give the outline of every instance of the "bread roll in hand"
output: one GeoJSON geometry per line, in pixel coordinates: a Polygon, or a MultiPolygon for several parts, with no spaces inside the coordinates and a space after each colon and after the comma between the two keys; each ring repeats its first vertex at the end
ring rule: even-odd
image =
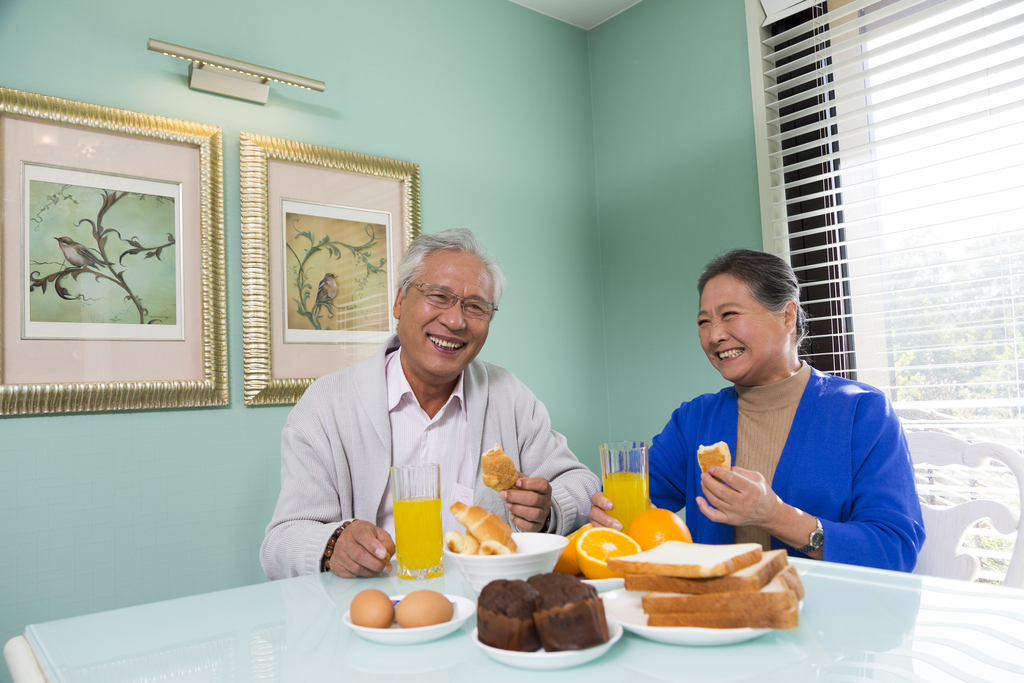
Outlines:
{"type": "Polygon", "coordinates": [[[700,445],[697,452],[698,463],[702,472],[707,472],[711,466],[717,466],[726,469],[731,469],[731,456],[728,444],[723,441],[721,441],[709,446],[700,445]]]}
{"type": "Polygon", "coordinates": [[[506,490],[514,487],[515,483],[519,476],[516,466],[512,460],[502,449],[499,444],[495,444],[494,448],[481,456],[481,464],[482,478],[484,485],[496,491],[506,490]]]}

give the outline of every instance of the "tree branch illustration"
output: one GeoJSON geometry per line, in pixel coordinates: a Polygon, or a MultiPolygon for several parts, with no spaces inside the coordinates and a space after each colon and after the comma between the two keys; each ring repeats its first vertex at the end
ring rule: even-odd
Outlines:
{"type": "MultiPolygon", "coordinates": [[[[168,234],[166,244],[145,247],[137,236],[125,239],[117,229],[103,227],[103,218],[111,208],[129,193],[106,190],[100,190],[103,194],[102,203],[95,220],[84,219],[75,223],[76,227],[86,224],[91,226],[92,237],[96,245],[95,252],[65,237],[58,239],[68,267],[44,276],[38,271],[33,271],[30,276],[30,292],[38,288],[45,293],[49,283],[59,298],[66,300],[87,300],[82,294],[72,294],[65,284],[68,277],[76,281],[83,275],[93,276],[97,281],[106,280],[113,283],[125,292],[124,300],[133,304],[139,315],[139,324],[147,324],[148,311],[143,304],[141,299],[133,290],[124,276],[124,257],[145,254],[144,259],[155,258],[161,260],[161,252],[175,244],[173,234],[168,234]],[[115,264],[108,256],[108,243],[111,235],[132,246],[120,254],[115,264]],[[79,263],[73,263],[66,248],[78,256],[79,263]],[[116,266],[123,267],[119,271],[116,266]]],[[[150,318],[148,324],[158,323],[160,319],[150,318]]],[[[63,198],[78,202],[68,195],[63,198]]]]}
{"type": "Polygon", "coordinates": [[[338,305],[328,299],[316,300],[306,269],[306,265],[311,257],[321,251],[328,251],[327,260],[341,260],[344,250],[348,250],[357,263],[361,260],[367,267],[367,276],[357,281],[357,291],[361,290],[371,275],[386,272],[385,268],[386,258],[380,258],[377,264],[371,263],[372,253],[370,249],[381,241],[375,234],[371,224],[364,227],[368,240],[363,245],[353,245],[332,239],[328,236],[318,239],[312,231],[301,230],[296,225],[299,219],[296,215],[291,222],[296,238],[303,238],[309,242],[309,246],[301,255],[295,251],[290,242],[286,245],[288,250],[296,260],[295,283],[298,295],[294,300],[297,306],[297,312],[308,320],[315,330],[330,329],[320,326],[320,311],[325,308],[328,318],[333,318],[338,305]],[[307,307],[312,296],[314,299],[312,308],[307,307]]]}

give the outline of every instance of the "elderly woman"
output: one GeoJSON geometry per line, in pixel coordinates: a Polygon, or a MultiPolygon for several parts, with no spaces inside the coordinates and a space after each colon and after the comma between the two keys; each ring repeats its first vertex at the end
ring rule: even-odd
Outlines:
{"type": "MultiPolygon", "coordinates": [[[[911,572],[925,536],[908,447],[899,421],[885,395],[874,387],[819,372],[798,359],[798,348],[807,328],[798,300],[798,281],[787,263],[773,254],[738,249],[712,260],[700,276],[698,326],[701,345],[710,362],[732,386],[682,404],[650,447],[650,494],[654,506],[675,510],[686,507],[686,521],[696,543],[760,542],[764,548],[786,548],[791,555],[911,572]],[[696,463],[697,447],[725,440],[734,456],[733,468],[712,467],[703,474],[696,463]]],[[[592,497],[591,521],[596,524],[622,528],[608,513],[612,503],[599,492],[592,497]]]]}

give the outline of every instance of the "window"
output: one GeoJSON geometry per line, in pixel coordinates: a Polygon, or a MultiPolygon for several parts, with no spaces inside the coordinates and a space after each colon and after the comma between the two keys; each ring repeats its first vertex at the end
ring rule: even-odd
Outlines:
{"type": "Polygon", "coordinates": [[[877,386],[886,391],[907,429],[943,429],[970,440],[996,441],[1024,451],[1024,0],[829,0],[770,24],[762,31],[768,154],[771,182],[772,235],[765,249],[788,257],[802,280],[802,299],[811,319],[812,333],[805,357],[815,367],[877,386]]]}

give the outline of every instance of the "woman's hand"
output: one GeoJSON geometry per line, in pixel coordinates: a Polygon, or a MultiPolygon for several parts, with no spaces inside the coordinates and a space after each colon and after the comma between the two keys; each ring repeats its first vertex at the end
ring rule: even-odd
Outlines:
{"type": "MultiPolygon", "coordinates": [[[[714,466],[701,476],[702,487],[707,498],[697,497],[697,504],[702,513],[710,520],[735,526],[745,526],[758,527],[793,548],[800,549],[809,543],[810,535],[818,526],[815,517],[785,503],[770,487],[762,474],[740,468],[726,469],[714,466]]],[[[808,558],[823,559],[823,547],[809,553],[808,558]]]]}
{"type": "Polygon", "coordinates": [[[591,525],[598,526],[609,527],[621,531],[623,530],[622,524],[608,513],[613,507],[613,503],[601,492],[597,492],[591,496],[592,506],[589,517],[591,525]]]}
{"type": "Polygon", "coordinates": [[[706,497],[697,497],[697,503],[702,513],[712,521],[737,526],[750,526],[768,529],[779,516],[785,504],[772,490],[761,473],[740,468],[726,469],[714,466],[701,476],[702,488],[706,497]]]}

